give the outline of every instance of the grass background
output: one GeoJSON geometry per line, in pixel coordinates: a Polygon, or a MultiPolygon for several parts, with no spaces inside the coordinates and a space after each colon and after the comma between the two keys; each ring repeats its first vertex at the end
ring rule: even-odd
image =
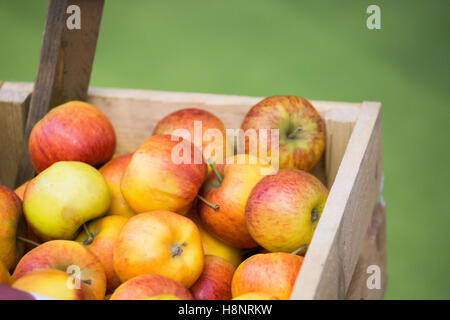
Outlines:
{"type": "MultiPolygon", "coordinates": [[[[448,143],[450,118],[449,61],[450,1],[383,1],[379,0],[337,1],[254,0],[138,1],[133,2],[106,0],[91,82],[94,86],[152,89],[260,96],[279,94],[293,94],[313,99],[343,101],[377,100],[383,102],[383,155],[385,179],[384,197],[387,203],[388,261],[389,281],[386,298],[403,299],[415,298],[432,299],[450,299],[450,212],[448,205],[450,152],[448,143]],[[366,25],[366,9],[371,3],[381,6],[382,30],[367,30],[366,25]]],[[[0,0],[0,79],[11,81],[34,81],[48,0],[0,0]]]]}

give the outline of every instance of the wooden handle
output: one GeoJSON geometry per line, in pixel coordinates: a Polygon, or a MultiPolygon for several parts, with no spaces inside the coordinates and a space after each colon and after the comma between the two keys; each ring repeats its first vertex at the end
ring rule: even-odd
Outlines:
{"type": "Polygon", "coordinates": [[[17,187],[34,176],[34,169],[31,162],[28,150],[29,137],[33,127],[51,108],[71,100],[86,100],[101,18],[104,4],[104,0],[50,0],[45,25],[37,73],[24,133],[24,144],[16,182],[17,187]],[[79,29],[73,24],[74,14],[79,18],[79,29]]]}

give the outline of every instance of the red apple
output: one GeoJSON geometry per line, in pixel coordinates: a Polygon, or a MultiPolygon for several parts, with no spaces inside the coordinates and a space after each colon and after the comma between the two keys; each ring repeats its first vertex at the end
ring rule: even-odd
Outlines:
{"type": "MultiPolygon", "coordinates": [[[[258,145],[267,146],[267,156],[271,157],[271,135],[267,134],[267,142],[261,134],[261,129],[279,129],[279,168],[294,168],[309,171],[315,166],[321,157],[325,146],[325,123],[319,114],[308,100],[300,97],[292,96],[272,96],[261,101],[251,108],[245,117],[240,127],[245,131],[250,129],[254,129],[258,138],[258,145]]],[[[246,153],[251,152],[249,145],[249,136],[246,136],[245,147],[246,153]]]]}
{"type": "Polygon", "coordinates": [[[140,213],[155,210],[166,210],[185,215],[192,206],[194,200],[207,174],[207,166],[200,151],[190,142],[178,137],[174,141],[170,135],[156,135],[147,139],[134,154],[121,180],[121,191],[126,201],[135,212],[140,213]]]}
{"type": "Polygon", "coordinates": [[[110,300],[131,300],[146,299],[164,295],[164,296],[171,295],[183,300],[191,300],[193,299],[188,289],[176,281],[161,275],[150,273],[148,274],[144,274],[133,278],[120,285],[111,296],[110,300]]]}
{"type": "Polygon", "coordinates": [[[187,287],[192,286],[202,273],[204,258],[204,254],[199,230],[192,220],[179,214],[167,211],[153,211],[138,214],[132,217],[123,225],[115,242],[113,256],[114,269],[122,282],[142,274],[153,273],[159,274],[173,279],[187,287]]]}
{"type": "Polygon", "coordinates": [[[306,172],[293,169],[283,169],[272,175],[268,175],[256,184],[247,201],[245,214],[247,227],[252,237],[259,245],[272,252],[292,252],[302,247],[306,249],[310,242],[323,210],[328,196],[328,190],[316,177],[306,172]]]}
{"type": "Polygon", "coordinates": [[[153,135],[162,134],[177,135],[189,140],[200,150],[202,151],[206,159],[210,158],[217,163],[222,163],[226,156],[226,133],[225,128],[221,120],[211,113],[202,109],[192,108],[187,108],[176,111],[166,116],[158,122],[153,131],[153,135]],[[186,136],[182,136],[181,132],[189,134],[186,136]]]}
{"type": "Polygon", "coordinates": [[[54,108],[34,126],[30,135],[29,144],[29,151],[31,159],[35,169],[39,173],[57,161],[78,161],[85,162],[94,166],[104,163],[110,159],[114,154],[116,142],[116,138],[113,126],[105,115],[93,106],[87,103],[78,101],[72,101],[54,108]]]}
{"type": "Polygon", "coordinates": [[[265,254],[257,254],[252,256],[247,259],[236,269],[232,282],[232,294],[233,298],[249,293],[256,292],[264,293],[278,298],[282,300],[289,299],[299,271],[303,262],[303,257],[287,253],[269,253],[265,254]]]}
{"type": "Polygon", "coordinates": [[[111,197],[111,206],[105,215],[119,215],[128,218],[136,214],[135,213],[126,202],[121,192],[120,187],[120,182],[123,175],[130,162],[133,155],[132,153],[119,156],[112,159],[99,169],[99,171],[103,176],[107,184],[110,191],[111,197]]]}
{"type": "Polygon", "coordinates": [[[245,219],[245,206],[249,195],[254,186],[264,177],[265,173],[270,167],[266,165],[261,165],[257,157],[242,154],[226,159],[226,163],[217,165],[218,174],[220,178],[212,171],[199,194],[210,203],[219,206],[215,208],[203,201],[198,201],[198,213],[207,230],[212,233],[225,242],[239,248],[249,248],[258,246],[247,230],[245,219]]]}
{"type": "Polygon", "coordinates": [[[191,292],[196,300],[231,300],[231,283],[235,269],[231,264],[221,257],[210,255],[205,255],[204,266],[202,273],[199,278],[190,289],[191,292]]]}
{"type": "Polygon", "coordinates": [[[19,262],[12,276],[13,283],[30,273],[41,270],[55,269],[70,273],[76,278],[88,285],[97,300],[103,300],[106,288],[106,277],[104,269],[99,260],[86,248],[78,242],[65,240],[52,240],[42,244],[25,254],[19,262]]]}
{"type": "Polygon", "coordinates": [[[19,197],[12,190],[0,185],[0,261],[4,264],[7,269],[12,270],[24,253],[25,243],[17,238],[19,236],[25,237],[26,227],[22,210],[22,203],[19,197]]]}

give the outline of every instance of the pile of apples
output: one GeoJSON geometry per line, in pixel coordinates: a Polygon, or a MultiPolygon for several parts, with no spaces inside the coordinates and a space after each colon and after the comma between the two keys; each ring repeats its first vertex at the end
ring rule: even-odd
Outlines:
{"type": "Polygon", "coordinates": [[[223,122],[210,112],[193,108],[180,110],[168,115],[157,124],[152,134],[134,153],[115,156],[116,138],[114,128],[106,116],[93,106],[84,102],[72,101],[52,109],[32,130],[29,142],[29,152],[37,175],[14,191],[0,185],[0,282],[18,289],[58,299],[213,299],[218,300],[241,299],[289,299],[298,273],[327,199],[328,189],[309,172],[322,156],[325,143],[325,125],[319,114],[307,100],[296,96],[273,96],[260,101],[247,113],[241,126],[242,130],[255,129],[258,136],[262,129],[279,129],[279,168],[274,168],[270,162],[246,151],[227,158],[218,151],[206,160],[204,150],[213,145],[224,150],[228,141],[210,140],[191,141],[172,134],[179,128],[194,134],[194,121],[201,121],[203,132],[212,128],[226,134],[223,122]],[[190,150],[190,162],[177,163],[173,161],[173,150],[190,150]]]}

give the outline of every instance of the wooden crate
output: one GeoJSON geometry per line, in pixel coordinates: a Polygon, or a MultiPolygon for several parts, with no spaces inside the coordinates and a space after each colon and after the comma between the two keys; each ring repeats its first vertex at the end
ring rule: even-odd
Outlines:
{"type": "MultiPolygon", "coordinates": [[[[326,150],[323,158],[312,172],[330,188],[329,197],[297,280],[291,299],[378,299],[383,297],[387,281],[385,245],[385,209],[377,201],[382,181],[381,104],[377,102],[350,103],[319,101],[311,101],[326,121],[326,150]],[[381,289],[369,289],[366,283],[370,274],[366,272],[369,265],[378,265],[381,271],[381,289]]],[[[238,128],[248,109],[263,98],[225,95],[186,93],[139,90],[94,88],[90,87],[87,100],[106,114],[114,126],[117,134],[117,155],[135,151],[142,142],[151,135],[154,125],[164,116],[180,108],[195,107],[211,111],[224,122],[226,128],[238,128]]],[[[23,143],[23,135],[33,84],[29,83],[0,82],[0,127],[2,131],[0,138],[0,183],[13,189],[16,179],[20,154],[23,143]]]]}

